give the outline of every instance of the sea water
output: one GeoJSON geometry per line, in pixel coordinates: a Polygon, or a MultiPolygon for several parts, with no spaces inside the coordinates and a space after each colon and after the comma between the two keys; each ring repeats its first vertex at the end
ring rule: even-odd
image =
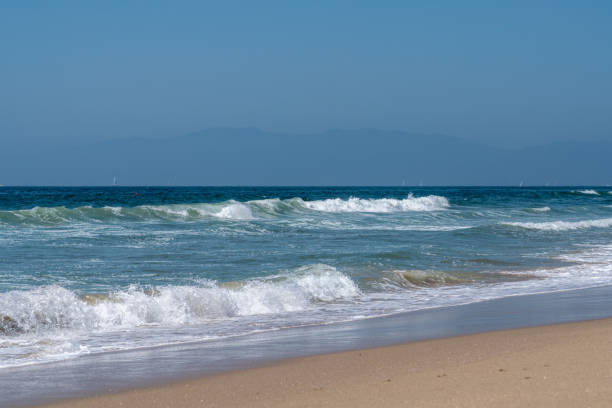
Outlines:
{"type": "Polygon", "coordinates": [[[552,292],[607,285],[612,282],[612,189],[599,187],[556,188],[294,187],[141,187],[73,188],[1,187],[0,192],[0,368],[78,358],[82,355],[233,338],[295,327],[325,325],[444,306],[451,306],[517,295],[552,292]]]}

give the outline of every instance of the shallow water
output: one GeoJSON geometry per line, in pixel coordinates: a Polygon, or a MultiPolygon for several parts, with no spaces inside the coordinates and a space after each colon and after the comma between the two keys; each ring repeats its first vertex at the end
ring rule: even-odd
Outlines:
{"type": "Polygon", "coordinates": [[[0,369],[0,385],[12,392],[0,394],[0,407],[23,407],[73,398],[145,387],[265,364],[281,359],[397,344],[407,342],[490,331],[612,317],[612,286],[602,287],[534,295],[515,296],[464,305],[429,309],[370,319],[362,319],[338,324],[307,326],[222,339],[169,346],[92,354],[64,361],[0,369]]]}
{"type": "Polygon", "coordinates": [[[0,188],[0,368],[75,358],[82,355],[196,341],[212,340],[291,327],[334,323],[443,306],[450,306],[509,296],[607,285],[612,277],[612,195],[607,188],[133,188],[0,188]]]}

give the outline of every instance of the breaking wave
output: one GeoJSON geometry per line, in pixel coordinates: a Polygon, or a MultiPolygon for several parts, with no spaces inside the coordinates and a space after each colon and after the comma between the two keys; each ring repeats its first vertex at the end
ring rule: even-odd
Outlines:
{"type": "Polygon", "coordinates": [[[547,206],[542,206],[544,207],[536,207],[528,209],[531,211],[538,212],[547,212],[551,210],[551,208],[547,206]]]}
{"type": "Polygon", "coordinates": [[[592,189],[584,189],[586,190],[582,190],[576,191],[583,194],[592,195],[598,195],[600,194],[596,191],[592,189]]]}
{"type": "Polygon", "coordinates": [[[346,200],[337,198],[317,201],[307,201],[302,203],[305,207],[313,210],[325,212],[363,212],[384,213],[414,211],[437,211],[446,209],[450,206],[449,202],[445,197],[432,195],[421,197],[415,197],[411,194],[406,199],[393,199],[389,198],[377,199],[372,199],[350,198],[346,200]]]}
{"type": "Polygon", "coordinates": [[[444,197],[432,195],[421,197],[409,196],[404,199],[372,199],[350,198],[345,200],[338,198],[322,200],[306,201],[300,198],[280,199],[276,198],[243,202],[232,200],[219,203],[204,203],[157,205],[146,205],[131,207],[97,207],[87,206],[68,208],[64,206],[52,207],[35,207],[31,209],[0,211],[0,224],[19,225],[36,225],[51,226],[76,222],[97,223],[128,220],[135,221],[168,220],[178,221],[183,220],[215,219],[248,221],[266,217],[306,211],[313,211],[335,213],[361,212],[380,213],[418,211],[434,211],[443,210],[449,207],[449,201],[444,197]]]}
{"type": "Polygon", "coordinates": [[[612,226],[612,218],[607,218],[603,219],[578,221],[562,221],[540,222],[512,222],[504,223],[502,224],[511,226],[537,230],[558,231],[562,231],[591,228],[607,228],[612,226]]]}
{"type": "Polygon", "coordinates": [[[100,223],[110,221],[132,220],[136,221],[159,220],[180,220],[199,219],[205,217],[224,219],[247,220],[255,219],[248,205],[234,201],[230,201],[222,205],[210,204],[199,204],[183,205],[179,204],[154,206],[147,205],[132,207],[96,207],[86,206],[74,208],[61,207],[36,207],[25,210],[0,211],[0,222],[12,225],[40,225],[47,226],[66,224],[74,222],[81,222],[100,223]]]}
{"type": "Polygon", "coordinates": [[[109,294],[79,296],[74,292],[57,285],[46,286],[26,291],[13,291],[0,294],[0,334],[11,335],[63,330],[109,331],[150,325],[173,326],[205,323],[209,321],[245,316],[286,313],[310,309],[321,303],[352,299],[361,293],[352,280],[331,266],[317,264],[303,267],[289,274],[225,284],[206,281],[197,286],[166,286],[147,289],[135,287],[109,294]]]}

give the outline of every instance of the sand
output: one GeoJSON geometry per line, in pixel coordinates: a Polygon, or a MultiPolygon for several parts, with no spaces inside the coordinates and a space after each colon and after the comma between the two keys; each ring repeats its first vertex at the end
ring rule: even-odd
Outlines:
{"type": "Polygon", "coordinates": [[[491,332],[450,338],[415,342],[386,347],[359,350],[285,360],[268,365],[169,384],[65,401],[47,407],[341,407],[605,407],[612,407],[612,318],[584,322],[491,332]]]}

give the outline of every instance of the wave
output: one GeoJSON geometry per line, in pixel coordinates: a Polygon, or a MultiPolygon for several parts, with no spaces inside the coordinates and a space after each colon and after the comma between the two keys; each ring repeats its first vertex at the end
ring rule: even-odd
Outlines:
{"type": "MultiPolygon", "coordinates": [[[[429,288],[448,287],[461,285],[465,285],[512,282],[538,279],[538,277],[530,273],[514,273],[506,271],[496,272],[478,272],[456,271],[426,270],[411,269],[407,270],[395,270],[385,273],[380,283],[383,288],[388,290],[429,288]]],[[[488,259],[489,263],[498,265],[501,263],[488,259]]]]}
{"type": "Polygon", "coordinates": [[[453,285],[466,284],[474,281],[472,277],[457,275],[442,271],[430,270],[394,270],[386,277],[385,282],[403,288],[433,287],[453,285]]]}
{"type": "MultiPolygon", "coordinates": [[[[57,285],[0,293],[0,368],[70,358],[83,354],[201,341],[291,327],[346,321],[434,307],[450,306],[521,294],[539,293],[608,284],[611,276],[610,244],[563,255],[559,259],[570,264],[558,268],[486,272],[423,270],[384,270],[361,277],[363,292],[349,277],[332,267],[324,264],[313,264],[268,277],[223,283],[204,281],[188,286],[169,285],[144,288],[134,286],[117,292],[81,295],[57,285]]],[[[471,261],[502,266],[506,263],[486,258],[477,258],[471,261]]]]}
{"type": "Polygon", "coordinates": [[[547,206],[542,206],[544,207],[537,207],[529,208],[530,211],[539,212],[547,212],[551,210],[551,208],[547,206]]]}
{"type": "Polygon", "coordinates": [[[586,189],[584,190],[580,190],[576,191],[576,192],[589,195],[598,195],[600,194],[596,191],[592,189],[586,189]]]}
{"type": "Polygon", "coordinates": [[[218,213],[214,213],[211,215],[221,218],[239,220],[250,220],[255,219],[250,208],[243,204],[238,202],[235,202],[223,207],[218,213]]]}
{"type": "Polygon", "coordinates": [[[74,208],[68,208],[63,206],[55,207],[36,207],[25,210],[0,211],[0,223],[15,225],[58,225],[76,222],[86,222],[99,223],[109,221],[132,220],[137,221],[156,220],[198,219],[204,217],[213,217],[221,219],[249,220],[254,218],[250,208],[242,203],[231,201],[220,205],[216,204],[168,205],[153,206],[147,205],[132,207],[96,207],[86,206],[74,208]]]}
{"type": "Polygon", "coordinates": [[[361,293],[357,286],[350,278],[328,265],[317,264],[303,267],[289,274],[226,284],[204,281],[197,286],[167,286],[144,289],[135,287],[109,294],[80,296],[68,289],[55,285],[47,286],[25,291],[13,291],[0,294],[0,334],[9,335],[65,330],[90,330],[110,331],[149,325],[173,326],[205,323],[210,321],[245,316],[294,312],[310,309],[321,303],[345,300],[357,297],[361,293]]]}
{"type": "Polygon", "coordinates": [[[384,213],[414,211],[437,211],[447,209],[450,205],[447,198],[440,196],[432,195],[421,197],[414,197],[411,193],[406,199],[393,199],[389,198],[377,199],[364,199],[352,197],[345,200],[338,198],[315,201],[306,201],[302,204],[307,208],[318,211],[327,212],[363,212],[384,213]]]}
{"type": "Polygon", "coordinates": [[[311,211],[334,213],[339,212],[374,212],[381,213],[415,211],[435,211],[449,208],[449,201],[444,197],[431,195],[423,197],[415,197],[410,195],[404,199],[372,199],[350,198],[345,200],[338,198],[322,200],[306,201],[298,197],[282,200],[278,198],[240,202],[233,200],[217,203],[205,203],[154,205],[146,205],[131,207],[115,207],[111,206],[99,207],[85,206],[70,208],[64,206],[52,207],[35,207],[31,209],[0,211],[0,223],[12,225],[35,225],[50,226],[66,224],[75,222],[98,223],[127,220],[136,221],[145,221],[164,220],[181,221],[198,220],[207,218],[216,219],[246,221],[298,212],[311,211]]]}
{"type": "Polygon", "coordinates": [[[562,221],[540,222],[512,222],[502,223],[505,225],[529,229],[553,231],[562,231],[591,228],[607,228],[612,226],[612,218],[607,218],[603,219],[578,221],[562,221]]]}

